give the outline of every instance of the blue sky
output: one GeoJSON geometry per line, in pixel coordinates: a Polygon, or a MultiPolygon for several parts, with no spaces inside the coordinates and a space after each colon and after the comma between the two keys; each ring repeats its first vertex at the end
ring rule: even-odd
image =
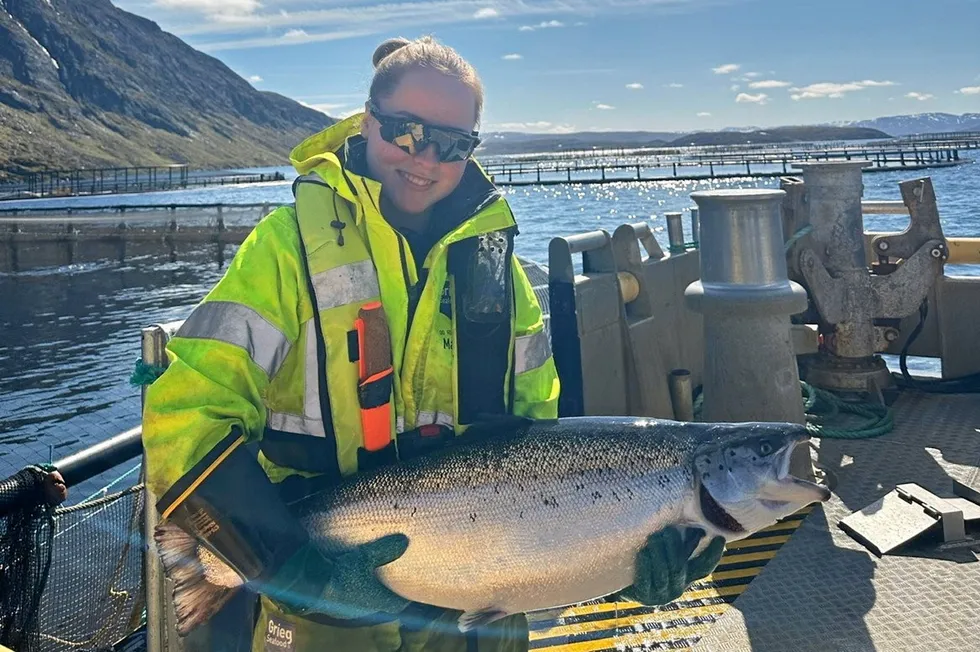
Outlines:
{"type": "Polygon", "coordinates": [[[371,76],[370,58],[375,46],[386,37],[429,34],[454,47],[476,67],[484,81],[487,97],[482,129],[557,132],[577,130],[684,130],[814,123],[933,111],[980,112],[980,0],[523,0],[347,0],[113,0],[117,6],[153,20],[194,47],[215,56],[260,89],[275,91],[340,117],[362,107],[371,76]]]}

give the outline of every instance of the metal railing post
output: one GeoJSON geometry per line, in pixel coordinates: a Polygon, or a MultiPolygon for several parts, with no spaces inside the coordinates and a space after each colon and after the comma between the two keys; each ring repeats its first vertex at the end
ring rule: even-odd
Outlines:
{"type": "MultiPolygon", "coordinates": [[[[146,640],[147,652],[161,652],[165,651],[164,616],[164,577],[154,541],[154,530],[158,523],[158,515],[156,511],[156,497],[146,483],[144,491],[144,521],[143,525],[144,545],[144,585],[146,601],[146,640]]],[[[159,326],[153,326],[142,329],[141,356],[145,364],[163,366],[166,362],[166,332],[159,326]]],[[[147,385],[141,388],[141,405],[145,400],[147,385]]],[[[146,459],[144,453],[143,464],[146,469],[146,459]]]]}

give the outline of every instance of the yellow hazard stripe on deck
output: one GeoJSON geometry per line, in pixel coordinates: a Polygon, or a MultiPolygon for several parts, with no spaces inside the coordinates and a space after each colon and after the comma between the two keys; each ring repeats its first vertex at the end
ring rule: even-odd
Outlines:
{"type": "Polygon", "coordinates": [[[807,508],[788,519],[756,533],[753,537],[727,544],[724,556],[715,572],[694,584],[674,603],[661,607],[645,607],[636,603],[623,601],[600,601],[569,608],[528,613],[530,649],[548,652],[585,652],[672,649],[687,649],[695,644],[718,618],[722,616],[736,599],[789,539],[811,509],[807,508]]]}

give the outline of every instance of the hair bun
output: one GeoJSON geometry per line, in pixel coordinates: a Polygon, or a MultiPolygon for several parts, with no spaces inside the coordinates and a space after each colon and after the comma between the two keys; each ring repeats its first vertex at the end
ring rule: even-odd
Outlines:
{"type": "Polygon", "coordinates": [[[382,42],[376,49],[372,58],[373,67],[377,68],[384,59],[399,49],[409,44],[409,40],[401,37],[397,37],[382,42]]]}

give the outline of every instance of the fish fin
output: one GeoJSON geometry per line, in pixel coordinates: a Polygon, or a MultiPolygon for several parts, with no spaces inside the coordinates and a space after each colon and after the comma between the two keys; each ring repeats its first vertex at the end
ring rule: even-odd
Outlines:
{"type": "Polygon", "coordinates": [[[475,611],[468,611],[463,613],[458,620],[458,627],[460,631],[464,633],[490,623],[506,616],[506,612],[491,607],[475,611]]]}
{"type": "Polygon", "coordinates": [[[173,596],[178,634],[182,637],[209,620],[229,601],[243,584],[241,577],[232,569],[180,527],[169,523],[155,527],[154,537],[164,573],[174,584],[173,596]]]}

